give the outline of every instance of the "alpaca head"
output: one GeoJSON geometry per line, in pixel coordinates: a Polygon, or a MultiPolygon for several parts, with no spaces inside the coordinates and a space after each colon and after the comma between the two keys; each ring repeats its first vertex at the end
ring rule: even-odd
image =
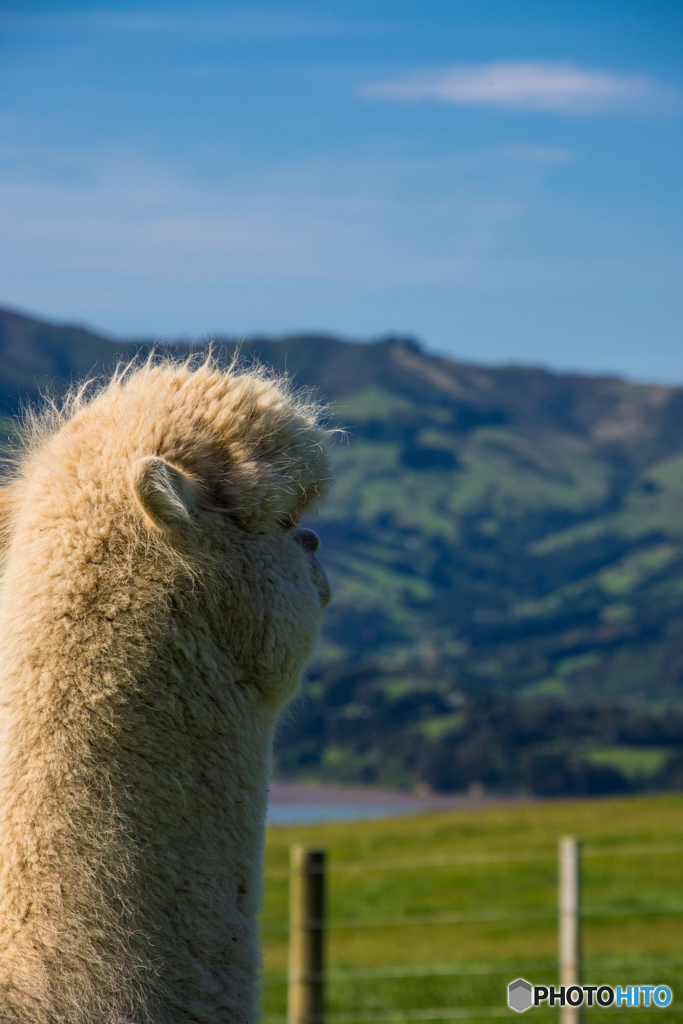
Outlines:
{"type": "MultiPolygon", "coordinates": [[[[14,481],[2,489],[0,505],[8,568],[31,578],[33,588],[44,586],[55,613],[70,618],[106,619],[121,637],[132,621],[161,622],[172,603],[184,605],[195,635],[211,637],[214,653],[197,655],[215,658],[215,645],[224,652],[232,677],[246,679],[257,687],[264,706],[275,712],[293,693],[330,594],[326,578],[316,556],[318,537],[298,523],[323,494],[330,475],[318,410],[311,402],[293,395],[286,382],[259,369],[222,371],[209,359],[196,365],[162,360],[124,369],[96,393],[75,392],[62,408],[35,418],[14,481]],[[13,564],[12,548],[21,549],[21,564],[13,564]]],[[[164,642],[158,630],[151,643],[164,642]]]]}

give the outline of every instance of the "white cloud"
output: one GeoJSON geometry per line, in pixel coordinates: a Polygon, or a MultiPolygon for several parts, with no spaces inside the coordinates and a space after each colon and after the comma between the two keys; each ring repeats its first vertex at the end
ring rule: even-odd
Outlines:
{"type": "Polygon", "coordinates": [[[275,323],[296,322],[302,310],[328,309],[318,322],[330,326],[333,308],[348,319],[360,296],[385,290],[441,287],[476,280],[509,228],[527,214],[526,200],[503,186],[483,187],[476,174],[422,161],[315,161],[265,170],[260,174],[234,174],[219,182],[189,180],[176,167],[111,152],[68,169],[68,159],[43,154],[43,174],[35,176],[36,159],[7,159],[11,167],[0,185],[1,232],[13,255],[0,274],[0,299],[16,307],[49,310],[57,316],[78,314],[116,330],[147,330],[151,321],[167,332],[209,323],[241,325],[246,329],[273,329],[275,323]],[[417,181],[422,183],[417,204],[410,200],[417,181]]]}
{"type": "Polygon", "coordinates": [[[538,181],[558,154],[531,147],[513,156],[498,148],[463,161],[322,159],[250,172],[231,172],[217,181],[192,178],[173,165],[112,151],[76,161],[67,153],[0,151],[8,164],[4,182],[0,179],[0,231],[12,260],[5,260],[0,276],[0,300],[13,306],[106,325],[109,331],[174,335],[221,328],[240,333],[301,327],[334,329],[365,335],[395,327],[432,332],[433,337],[452,337],[457,323],[478,336],[478,319],[492,307],[512,301],[517,293],[537,296],[528,305],[530,318],[545,289],[560,288],[576,294],[600,286],[624,288],[638,296],[645,286],[673,290],[677,273],[667,252],[660,257],[599,254],[590,260],[583,254],[535,251],[539,228],[538,181]],[[471,321],[460,311],[469,303],[471,321]],[[526,160],[538,161],[531,172],[526,160]]]}
{"type": "Polygon", "coordinates": [[[472,66],[462,65],[440,70],[429,70],[393,81],[368,86],[362,91],[368,97],[408,101],[435,100],[456,105],[496,106],[519,111],[548,111],[575,114],[594,114],[650,105],[662,98],[662,91],[647,78],[581,69],[570,64],[518,61],[472,66]]]}
{"type": "Polygon", "coordinates": [[[55,273],[126,273],[167,280],[262,281],[268,279],[360,282],[371,275],[375,281],[413,280],[417,277],[447,276],[488,250],[503,227],[525,215],[524,201],[482,190],[447,169],[411,161],[330,162],[323,160],[272,169],[259,175],[236,175],[216,184],[188,181],[174,167],[125,155],[101,157],[69,171],[67,162],[53,154],[53,167],[42,182],[25,173],[19,161],[0,183],[3,234],[13,249],[15,271],[21,266],[27,276],[55,273]],[[405,201],[413,182],[428,179],[439,193],[422,199],[415,208],[405,201]],[[419,254],[406,245],[406,237],[412,229],[418,234],[419,254]]]}

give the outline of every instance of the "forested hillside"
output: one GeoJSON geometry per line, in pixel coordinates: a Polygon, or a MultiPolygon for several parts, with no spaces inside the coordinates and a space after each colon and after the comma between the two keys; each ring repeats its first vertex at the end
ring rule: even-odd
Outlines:
{"type": "MultiPolygon", "coordinates": [[[[554,374],[538,368],[473,366],[426,354],[414,341],[391,338],[364,345],[318,336],[242,342],[242,354],[288,371],[298,385],[313,386],[330,405],[330,421],[347,429],[334,448],[336,485],[315,526],[323,540],[322,557],[336,591],[306,693],[281,730],[277,757],[282,774],[460,789],[474,782],[501,789],[529,788],[541,792],[582,792],[683,784],[683,389],[630,384],[618,379],[554,374]]],[[[52,380],[57,390],[73,377],[101,373],[148,341],[109,341],[82,329],[45,324],[6,311],[0,315],[0,397],[8,414],[52,380]]],[[[230,357],[235,343],[225,340],[221,352],[230,357]]]]}

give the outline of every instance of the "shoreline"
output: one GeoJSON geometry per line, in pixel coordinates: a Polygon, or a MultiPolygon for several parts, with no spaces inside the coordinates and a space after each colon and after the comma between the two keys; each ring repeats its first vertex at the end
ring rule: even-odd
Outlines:
{"type": "Polygon", "coordinates": [[[477,810],[499,805],[533,802],[534,797],[490,794],[484,792],[444,794],[436,793],[421,793],[391,790],[374,787],[331,785],[316,782],[304,783],[272,778],[269,785],[268,822],[272,825],[302,824],[315,822],[397,816],[433,811],[461,809],[477,810]]]}

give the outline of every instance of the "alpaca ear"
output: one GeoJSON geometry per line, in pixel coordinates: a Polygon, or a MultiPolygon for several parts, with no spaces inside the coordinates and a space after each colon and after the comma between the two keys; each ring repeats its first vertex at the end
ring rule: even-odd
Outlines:
{"type": "Polygon", "coordinates": [[[156,526],[163,530],[177,530],[189,527],[197,511],[197,491],[193,480],[180,470],[159,457],[147,456],[138,460],[133,470],[133,483],[135,494],[144,511],[156,526]]]}

